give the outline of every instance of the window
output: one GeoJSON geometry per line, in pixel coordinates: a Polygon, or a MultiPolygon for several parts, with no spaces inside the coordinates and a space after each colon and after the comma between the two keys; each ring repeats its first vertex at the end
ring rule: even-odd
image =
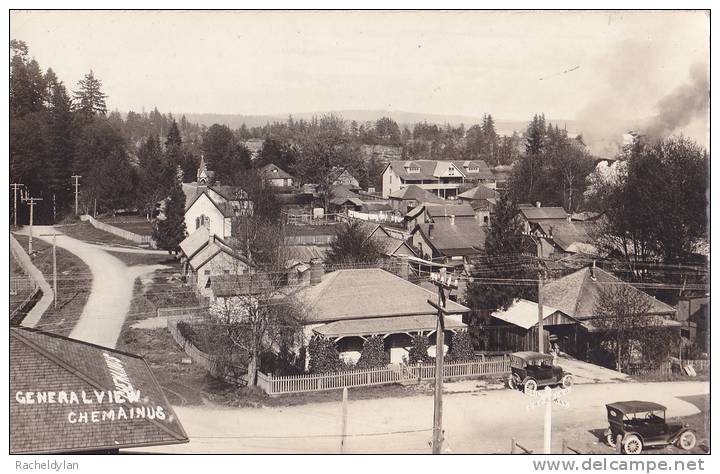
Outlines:
{"type": "Polygon", "coordinates": [[[224,274],[228,275],[230,272],[230,270],[228,269],[224,269],[223,272],[224,274]]]}
{"type": "Polygon", "coordinates": [[[448,170],[448,175],[454,175],[454,171],[455,171],[454,167],[449,167],[448,170]]]}
{"type": "Polygon", "coordinates": [[[210,275],[210,271],[211,270],[207,269],[205,270],[204,271],[204,275],[208,276],[210,275]]]}
{"type": "Polygon", "coordinates": [[[490,223],[489,222],[489,217],[487,216],[483,216],[483,222],[486,224],[490,223]]]}
{"type": "Polygon", "coordinates": [[[408,169],[408,173],[420,173],[420,168],[418,167],[409,167],[408,169]]]}

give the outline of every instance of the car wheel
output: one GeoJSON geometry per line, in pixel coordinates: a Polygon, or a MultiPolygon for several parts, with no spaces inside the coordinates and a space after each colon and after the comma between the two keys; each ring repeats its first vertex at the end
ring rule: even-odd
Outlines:
{"type": "Polygon", "coordinates": [[[691,450],[696,446],[697,440],[695,433],[689,430],[683,433],[679,438],[678,443],[679,447],[685,450],[691,450]]]}
{"type": "Polygon", "coordinates": [[[640,454],[643,448],[643,444],[640,438],[636,435],[631,434],[631,435],[626,436],[624,440],[622,441],[623,445],[623,451],[627,454],[640,454]]]}
{"type": "Polygon", "coordinates": [[[572,375],[568,374],[566,374],[562,379],[561,383],[563,388],[568,388],[572,386],[573,384],[573,379],[572,375]]]}
{"type": "Polygon", "coordinates": [[[612,433],[607,434],[605,439],[607,444],[612,448],[616,448],[616,440],[615,442],[616,437],[612,433]]]}
{"type": "Polygon", "coordinates": [[[529,394],[533,394],[536,392],[537,388],[537,383],[534,379],[530,379],[526,381],[525,382],[523,387],[524,393],[529,394]]]}

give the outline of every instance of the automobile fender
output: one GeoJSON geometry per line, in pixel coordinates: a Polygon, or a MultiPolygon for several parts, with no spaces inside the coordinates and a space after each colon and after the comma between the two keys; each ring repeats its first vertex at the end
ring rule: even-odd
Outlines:
{"type": "MultiPolygon", "coordinates": [[[[693,430],[687,426],[683,426],[674,434],[670,437],[668,439],[668,444],[674,444],[684,433],[688,431],[693,431],[694,433],[694,430],[693,430]]],[[[695,434],[697,438],[697,433],[695,433],[695,434]]]]}
{"type": "Polygon", "coordinates": [[[646,443],[643,436],[640,433],[636,432],[625,432],[622,436],[623,442],[627,436],[634,435],[638,437],[643,444],[644,446],[646,443]]]}

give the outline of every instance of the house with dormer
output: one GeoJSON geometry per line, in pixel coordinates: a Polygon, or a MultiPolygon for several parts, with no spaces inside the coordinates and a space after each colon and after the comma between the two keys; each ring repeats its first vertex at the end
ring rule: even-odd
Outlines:
{"type": "Polygon", "coordinates": [[[387,198],[391,195],[411,185],[415,185],[443,199],[454,198],[464,190],[482,183],[491,189],[495,189],[495,175],[483,160],[467,161],[412,160],[414,161],[391,161],[382,172],[383,198],[387,198]]]}
{"type": "Polygon", "coordinates": [[[260,168],[259,174],[272,186],[277,187],[294,187],[295,178],[287,172],[274,164],[270,163],[260,168]]]}

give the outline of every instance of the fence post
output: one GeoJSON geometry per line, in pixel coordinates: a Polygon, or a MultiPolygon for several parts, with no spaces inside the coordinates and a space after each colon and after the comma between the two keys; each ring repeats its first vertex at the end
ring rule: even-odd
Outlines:
{"type": "Polygon", "coordinates": [[[616,438],[616,450],[617,454],[622,454],[622,445],[621,440],[622,442],[622,437],[619,433],[616,438]]]}

